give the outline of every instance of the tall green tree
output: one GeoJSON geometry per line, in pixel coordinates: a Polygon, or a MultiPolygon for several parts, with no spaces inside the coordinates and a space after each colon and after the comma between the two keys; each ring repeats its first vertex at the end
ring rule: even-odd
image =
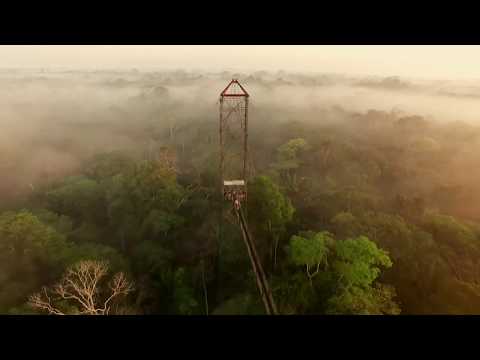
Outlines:
{"type": "Polygon", "coordinates": [[[302,138],[290,139],[287,143],[280,146],[277,150],[277,160],[273,167],[280,173],[281,178],[290,190],[296,191],[298,183],[298,170],[302,163],[302,154],[310,148],[310,146],[305,139],[302,138]]]}
{"type": "Polygon", "coordinates": [[[106,208],[104,188],[96,181],[83,176],[78,176],[74,177],[70,177],[64,180],[63,184],[47,192],[46,197],[47,207],[54,212],[64,215],[70,216],[76,223],[87,222],[102,225],[106,223],[106,208]]]}
{"type": "Polygon", "coordinates": [[[255,178],[250,182],[248,191],[249,195],[248,204],[248,209],[249,217],[257,230],[259,236],[270,238],[271,260],[274,267],[277,262],[277,254],[280,240],[285,233],[287,225],[292,221],[294,210],[289,199],[282,193],[280,189],[269,177],[264,176],[260,176],[255,178]]]}
{"type": "Polygon", "coordinates": [[[6,312],[10,306],[21,304],[26,300],[26,296],[41,284],[55,278],[63,269],[64,260],[70,255],[70,247],[63,235],[50,226],[42,222],[29,211],[23,210],[18,212],[8,212],[0,214],[0,311],[6,312]]]}
{"type": "Polygon", "coordinates": [[[328,251],[328,244],[334,240],[328,232],[312,233],[309,237],[304,237],[296,235],[292,236],[290,243],[290,253],[291,259],[296,265],[305,266],[306,274],[313,288],[312,278],[320,272],[320,265],[324,264],[327,265],[328,251]]]}
{"type": "Polygon", "coordinates": [[[144,161],[140,163],[131,171],[125,174],[119,174],[114,177],[111,186],[107,191],[108,213],[110,225],[120,243],[122,249],[126,250],[143,239],[155,238],[159,236],[167,236],[170,230],[182,223],[181,217],[176,213],[188,196],[182,187],[177,183],[175,174],[169,169],[164,168],[161,163],[144,161]]]}
{"type": "MultiPolygon", "coordinates": [[[[382,284],[377,281],[381,273],[381,268],[391,268],[392,263],[387,253],[378,247],[365,236],[343,240],[336,240],[327,232],[306,232],[291,237],[289,249],[290,262],[295,265],[305,269],[311,287],[314,291],[309,294],[305,292],[305,288],[300,285],[302,280],[297,277],[296,286],[292,287],[292,282],[288,280],[280,287],[279,293],[284,295],[303,306],[296,309],[307,313],[314,312],[337,314],[398,314],[400,309],[394,298],[396,294],[393,286],[382,284]],[[295,298],[291,293],[293,288],[297,293],[295,298]],[[311,267],[315,268],[311,272],[311,267]]],[[[292,278],[296,277],[293,273],[292,278]]]]}
{"type": "Polygon", "coordinates": [[[390,314],[392,315],[400,313],[400,309],[393,299],[395,292],[393,286],[388,286],[378,283],[374,283],[381,273],[381,267],[388,268],[392,266],[392,262],[385,251],[378,248],[375,243],[364,236],[335,242],[335,259],[332,263],[332,267],[338,278],[338,286],[334,296],[328,300],[327,313],[356,314],[390,314]]]}

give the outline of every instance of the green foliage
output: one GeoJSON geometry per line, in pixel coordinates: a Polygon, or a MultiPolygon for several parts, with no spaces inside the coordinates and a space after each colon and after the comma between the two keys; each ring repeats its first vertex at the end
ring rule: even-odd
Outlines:
{"type": "Polygon", "coordinates": [[[328,306],[326,312],[327,314],[360,315],[396,315],[400,314],[400,309],[397,303],[391,300],[396,294],[393,287],[379,284],[378,283],[375,287],[366,289],[358,287],[354,287],[350,289],[332,297],[328,302],[328,306]]]}
{"type": "Polygon", "coordinates": [[[320,312],[346,314],[398,314],[400,310],[398,305],[393,299],[396,295],[394,288],[376,282],[381,272],[380,266],[384,268],[392,267],[392,262],[385,251],[381,250],[365,236],[343,240],[334,240],[329,232],[310,233],[299,236],[295,235],[291,238],[289,252],[292,263],[298,266],[306,266],[309,280],[313,291],[308,292],[304,280],[296,278],[294,274],[287,282],[276,287],[276,293],[282,296],[281,307],[289,313],[306,312],[320,312]],[[309,272],[309,267],[317,265],[317,269],[314,273],[309,272]],[[325,263],[325,267],[320,271],[319,263],[325,263]],[[313,296],[317,296],[318,304],[313,301],[313,296]],[[314,275],[316,280],[313,282],[314,275]]]}
{"type": "Polygon", "coordinates": [[[84,171],[87,176],[97,181],[108,179],[118,174],[126,172],[133,164],[131,159],[121,152],[117,151],[111,152],[98,154],[94,156],[86,162],[84,171]]]}
{"type": "Polygon", "coordinates": [[[333,267],[340,277],[343,284],[347,287],[353,286],[360,287],[369,287],[377,278],[381,271],[378,266],[382,266],[388,268],[392,266],[392,263],[386,252],[378,248],[375,243],[371,241],[364,235],[354,239],[348,239],[336,242],[335,247],[336,261],[333,262],[333,267]]]}
{"type": "Polygon", "coordinates": [[[353,237],[359,234],[359,227],[357,218],[350,212],[340,212],[332,218],[331,222],[334,226],[335,234],[340,238],[344,238],[353,237]]]}
{"type": "Polygon", "coordinates": [[[217,307],[216,307],[212,313],[212,315],[264,315],[265,311],[262,307],[262,304],[258,304],[257,295],[255,294],[246,293],[237,295],[222,303],[217,307]]]}
{"type": "Polygon", "coordinates": [[[12,212],[7,212],[0,215],[0,253],[2,257],[18,259],[21,260],[26,258],[35,259],[46,262],[51,261],[56,261],[58,253],[62,251],[66,245],[65,238],[52,227],[44,224],[30,212],[24,210],[16,213],[12,212]]]}
{"type": "Polygon", "coordinates": [[[400,308],[393,299],[396,295],[393,287],[375,283],[381,272],[380,266],[388,268],[393,265],[386,252],[378,248],[374,243],[364,236],[353,239],[348,239],[335,242],[335,259],[332,263],[332,268],[338,278],[337,289],[334,295],[327,302],[326,313],[353,314],[396,314],[400,313],[400,308]]]}
{"type": "Polygon", "coordinates": [[[147,240],[156,238],[161,235],[166,236],[170,230],[182,224],[183,219],[176,213],[182,204],[187,195],[182,187],[176,181],[175,174],[164,168],[157,162],[143,162],[136,165],[130,172],[114,176],[110,187],[107,191],[108,216],[112,228],[123,249],[138,243],[143,239],[147,240]]]}
{"type": "Polygon", "coordinates": [[[328,232],[319,232],[308,238],[295,235],[290,239],[290,256],[294,264],[302,266],[303,265],[307,267],[307,269],[312,266],[318,266],[327,261],[328,248],[327,245],[333,240],[331,236],[328,232]]]}
{"type": "MultiPolygon", "coordinates": [[[[480,196],[475,165],[477,131],[470,127],[435,125],[418,116],[405,117],[396,112],[370,111],[356,115],[340,108],[308,110],[302,113],[306,121],[297,121],[289,112],[272,114],[272,108],[258,109],[258,131],[249,133],[250,173],[258,176],[248,179],[248,221],[281,314],[396,314],[400,311],[396,298],[401,303],[403,313],[478,313],[480,301],[479,279],[480,229],[477,218],[480,196]]],[[[250,268],[249,258],[233,213],[229,209],[221,227],[217,215],[218,151],[214,136],[218,124],[199,108],[199,118],[190,119],[152,98],[155,109],[134,114],[140,127],[126,135],[135,145],[130,149],[99,154],[86,160],[74,176],[61,179],[61,173],[36,175],[32,184],[25,186],[30,195],[15,202],[1,201],[2,209],[30,209],[0,214],[0,312],[25,313],[26,296],[46,285],[53,284],[68,265],[84,259],[107,260],[118,270],[131,269],[135,279],[137,305],[146,313],[179,314],[205,314],[205,291],[211,314],[256,314],[264,311],[250,268]],[[168,144],[178,162],[155,160],[158,149],[168,144]],[[199,257],[208,265],[200,266],[199,257]]],[[[116,109],[118,132],[125,126],[133,113],[116,109]]],[[[7,174],[4,188],[13,194],[24,184],[13,186],[7,174]]]]}
{"type": "Polygon", "coordinates": [[[36,216],[40,221],[47,225],[51,226],[60,233],[67,235],[73,230],[73,223],[70,217],[64,215],[60,215],[46,209],[38,209],[33,211],[32,210],[32,214],[36,216]]]}
{"type": "Polygon", "coordinates": [[[135,263],[137,266],[137,271],[141,273],[145,273],[160,274],[163,272],[168,271],[168,268],[171,267],[174,256],[171,250],[165,249],[160,245],[155,242],[151,241],[144,241],[137,247],[134,255],[135,257],[135,263]]]}
{"type": "Polygon", "coordinates": [[[105,220],[106,214],[104,191],[103,187],[95,181],[82,176],[66,178],[62,185],[46,193],[47,205],[49,209],[59,214],[63,214],[71,217],[77,220],[81,220],[96,223],[100,223],[105,220]]]}
{"type": "Polygon", "coordinates": [[[362,218],[362,226],[365,233],[372,238],[379,239],[384,246],[390,245],[394,242],[398,243],[400,242],[407,243],[411,235],[411,230],[410,228],[403,218],[397,215],[393,215],[382,213],[377,213],[367,212],[362,218]]]}
{"type": "Polygon", "coordinates": [[[422,227],[431,232],[436,242],[449,246],[460,254],[470,251],[478,251],[480,244],[474,232],[467,226],[461,223],[452,217],[438,214],[427,214],[423,220],[422,227]]]}
{"type": "Polygon", "coordinates": [[[143,221],[141,227],[140,231],[144,238],[155,238],[162,234],[166,234],[173,228],[181,226],[183,223],[184,219],[180,216],[173,213],[168,213],[161,210],[153,209],[143,221]]]}
{"type": "Polygon", "coordinates": [[[110,271],[115,272],[123,271],[124,272],[129,272],[129,264],[126,258],[114,248],[96,243],[84,243],[76,245],[70,247],[70,251],[65,261],[64,268],[75,264],[83,260],[108,261],[110,271]]]}
{"type": "Polygon", "coordinates": [[[304,138],[290,139],[287,143],[280,146],[277,150],[277,161],[272,167],[279,172],[284,183],[288,188],[290,190],[298,190],[297,185],[297,170],[302,164],[301,155],[311,148],[304,138]]]}
{"type": "Polygon", "coordinates": [[[172,286],[174,275],[174,268],[173,263],[175,254],[172,250],[168,249],[153,241],[144,241],[136,247],[133,255],[132,264],[134,269],[134,273],[138,279],[137,284],[138,296],[137,303],[147,310],[151,313],[168,313],[174,304],[171,298],[172,286]]]}
{"type": "MultiPolygon", "coordinates": [[[[305,314],[309,312],[309,309],[313,308],[319,299],[313,296],[312,291],[312,285],[307,280],[304,273],[300,272],[296,272],[288,276],[283,275],[275,277],[271,283],[272,291],[279,313],[283,315],[305,314]]],[[[320,273],[317,278],[322,277],[323,273],[320,273]]]]}
{"type": "Polygon", "coordinates": [[[176,305],[176,312],[181,315],[191,315],[200,313],[200,306],[198,301],[196,300],[195,295],[193,288],[190,284],[188,274],[184,268],[178,268],[174,275],[174,294],[173,298],[176,305]]]}
{"type": "Polygon", "coordinates": [[[277,263],[278,256],[277,256],[279,244],[285,234],[288,225],[292,222],[294,211],[295,211],[289,199],[281,192],[279,187],[268,177],[264,176],[260,176],[253,179],[249,184],[248,212],[251,226],[257,237],[261,239],[258,250],[260,254],[270,254],[270,262],[274,268],[277,263]]]}
{"type": "Polygon", "coordinates": [[[9,307],[26,301],[26,297],[42,282],[47,281],[61,271],[62,261],[69,248],[64,236],[57,232],[54,228],[43,223],[35,216],[26,210],[16,212],[7,212],[0,214],[0,312],[6,312],[9,307]]]}
{"type": "Polygon", "coordinates": [[[297,168],[300,164],[298,158],[301,152],[308,150],[310,147],[305,139],[299,138],[290,140],[278,148],[278,160],[279,162],[278,166],[283,169],[297,168]]]}
{"type": "Polygon", "coordinates": [[[294,209],[289,200],[280,190],[278,186],[269,178],[265,176],[260,176],[253,179],[249,184],[249,196],[248,207],[249,213],[254,214],[253,220],[264,232],[269,233],[273,232],[280,233],[284,231],[287,224],[292,220],[294,209]]]}

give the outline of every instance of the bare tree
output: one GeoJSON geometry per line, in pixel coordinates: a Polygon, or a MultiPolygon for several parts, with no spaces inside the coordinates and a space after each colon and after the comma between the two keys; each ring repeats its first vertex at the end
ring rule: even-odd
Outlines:
{"type": "Polygon", "coordinates": [[[67,314],[57,305],[58,301],[64,301],[78,308],[79,314],[86,315],[108,315],[111,310],[112,303],[121,297],[125,296],[133,290],[133,284],[127,280],[123,272],[120,272],[114,275],[113,279],[104,286],[100,286],[108,273],[108,264],[104,262],[94,261],[81,261],[68,269],[61,281],[50,289],[43,287],[42,291],[29,297],[29,303],[33,308],[46,311],[50,314],[59,315],[67,314]]]}

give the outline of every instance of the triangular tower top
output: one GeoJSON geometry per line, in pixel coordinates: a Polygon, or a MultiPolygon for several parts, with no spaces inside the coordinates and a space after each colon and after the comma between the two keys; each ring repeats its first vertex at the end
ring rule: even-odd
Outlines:
{"type": "Polygon", "coordinates": [[[221,97],[226,96],[231,97],[229,96],[240,97],[249,97],[249,95],[239,82],[235,79],[233,79],[228,85],[221,93],[221,97]]]}

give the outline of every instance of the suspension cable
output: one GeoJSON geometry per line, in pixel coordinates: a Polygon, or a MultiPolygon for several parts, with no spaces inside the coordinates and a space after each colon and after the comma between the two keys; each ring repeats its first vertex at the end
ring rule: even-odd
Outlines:
{"type": "Polygon", "coordinates": [[[240,202],[236,201],[235,202],[234,208],[238,216],[242,233],[256,278],[256,282],[267,313],[269,315],[275,315],[278,313],[276,307],[269,285],[262,266],[252,237],[251,236],[240,205],[240,202]]]}

